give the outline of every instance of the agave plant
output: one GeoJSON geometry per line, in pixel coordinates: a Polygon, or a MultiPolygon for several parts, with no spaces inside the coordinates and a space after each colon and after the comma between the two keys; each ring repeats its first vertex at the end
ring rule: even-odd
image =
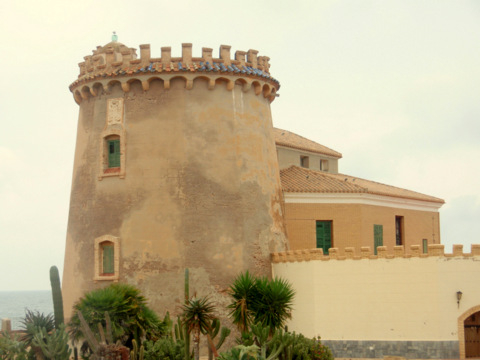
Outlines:
{"type": "Polygon", "coordinates": [[[291,316],[292,304],[295,293],[288,281],[280,278],[276,278],[269,280],[266,278],[262,278],[258,280],[257,285],[260,296],[255,303],[256,307],[255,312],[255,321],[271,328],[272,331],[283,328],[286,322],[291,316]]]}
{"type": "Polygon", "coordinates": [[[270,328],[272,332],[283,327],[291,314],[293,300],[295,293],[290,284],[285,280],[278,278],[271,280],[265,277],[259,278],[254,277],[247,272],[236,277],[230,288],[230,294],[233,300],[227,308],[231,309],[230,316],[241,332],[244,333],[248,331],[252,324],[259,323],[270,328]]]}
{"type": "Polygon", "coordinates": [[[33,311],[26,309],[25,316],[21,323],[21,328],[23,331],[23,335],[19,338],[26,346],[30,348],[30,353],[34,353],[38,355],[38,356],[42,356],[42,352],[41,348],[35,345],[33,341],[39,329],[45,329],[45,333],[50,333],[55,329],[55,324],[53,314],[46,315],[37,311],[33,311]]]}
{"type": "Polygon", "coordinates": [[[228,307],[231,311],[229,315],[232,319],[232,322],[237,325],[238,329],[242,332],[247,332],[255,317],[256,302],[259,297],[259,293],[257,285],[257,280],[247,271],[243,274],[241,274],[235,279],[230,288],[230,294],[233,301],[228,307]]]}
{"type": "Polygon", "coordinates": [[[189,334],[193,332],[194,359],[199,360],[199,347],[200,333],[206,333],[211,330],[211,324],[215,317],[213,313],[214,311],[214,307],[206,296],[199,299],[193,298],[188,300],[186,304],[182,306],[183,311],[182,315],[182,319],[188,330],[189,334]]]}

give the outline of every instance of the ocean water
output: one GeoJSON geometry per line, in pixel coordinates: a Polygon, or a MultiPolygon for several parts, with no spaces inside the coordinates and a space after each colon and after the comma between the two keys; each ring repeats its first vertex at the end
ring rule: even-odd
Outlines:
{"type": "Polygon", "coordinates": [[[53,304],[51,290],[42,290],[40,291],[0,291],[0,319],[9,318],[12,322],[12,330],[18,330],[22,327],[20,321],[24,318],[26,309],[33,311],[38,311],[45,314],[53,313],[53,304]]]}

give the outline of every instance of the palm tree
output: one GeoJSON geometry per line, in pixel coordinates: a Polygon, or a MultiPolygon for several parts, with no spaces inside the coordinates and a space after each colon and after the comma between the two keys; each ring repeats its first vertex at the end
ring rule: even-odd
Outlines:
{"type": "Polygon", "coordinates": [[[188,300],[186,304],[182,306],[183,313],[182,314],[183,322],[187,328],[189,334],[193,332],[194,360],[199,360],[199,348],[200,332],[205,333],[210,329],[212,320],[216,317],[213,315],[214,307],[206,296],[199,299],[193,298],[188,300]]]}

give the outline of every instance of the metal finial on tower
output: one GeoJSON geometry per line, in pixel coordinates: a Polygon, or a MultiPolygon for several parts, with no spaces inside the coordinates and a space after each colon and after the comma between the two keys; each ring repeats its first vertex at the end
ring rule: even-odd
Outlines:
{"type": "Polygon", "coordinates": [[[112,42],[117,42],[118,40],[118,36],[117,36],[115,31],[113,31],[112,38],[112,42]]]}

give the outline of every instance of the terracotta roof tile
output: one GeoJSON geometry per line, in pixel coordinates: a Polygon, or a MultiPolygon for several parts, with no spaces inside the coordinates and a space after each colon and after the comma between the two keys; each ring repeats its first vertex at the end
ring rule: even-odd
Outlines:
{"type": "Polygon", "coordinates": [[[277,145],[311,152],[325,155],[330,156],[337,158],[341,158],[342,154],[338,152],[320,144],[296,134],[285,130],[274,128],[275,141],[277,145]]]}
{"type": "Polygon", "coordinates": [[[280,174],[283,192],[314,193],[364,193],[394,197],[398,198],[411,199],[439,203],[445,203],[442,199],[412,191],[376,182],[355,177],[343,174],[334,174],[302,168],[297,166],[292,166],[288,168],[281,170],[280,174]]]}

